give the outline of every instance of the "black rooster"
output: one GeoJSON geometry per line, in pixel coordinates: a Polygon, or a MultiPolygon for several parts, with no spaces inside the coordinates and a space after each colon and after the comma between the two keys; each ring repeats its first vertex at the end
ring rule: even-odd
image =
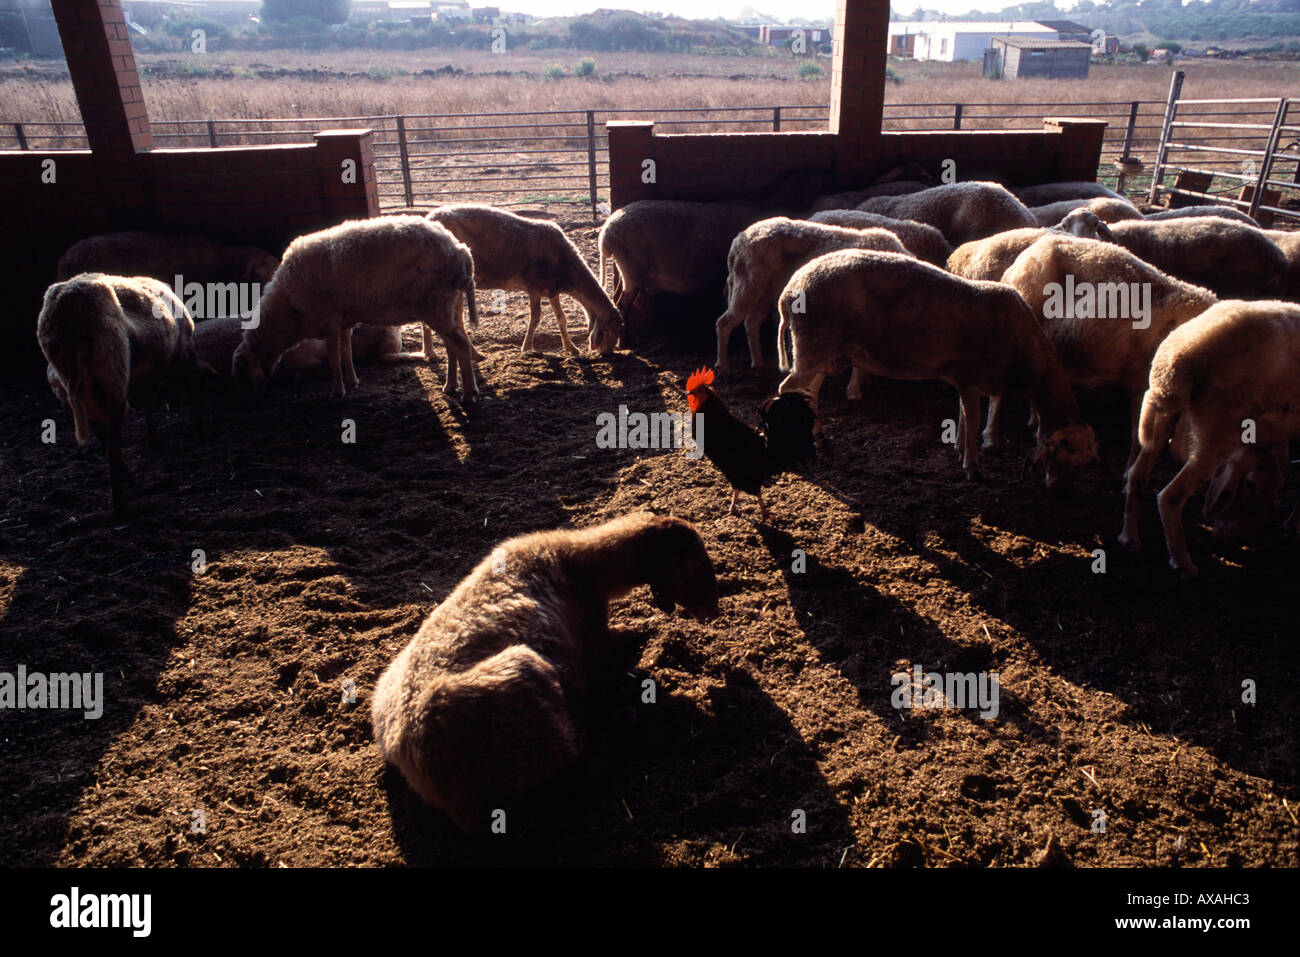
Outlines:
{"type": "Polygon", "coordinates": [[[796,392],[770,397],[762,406],[762,428],[755,428],[732,415],[711,387],[714,377],[713,370],[699,369],[689,377],[686,386],[688,405],[697,418],[695,441],[703,453],[722,473],[733,489],[728,515],[735,514],[738,496],[741,491],[757,496],[763,522],[771,518],[762,497],[762,488],[775,476],[798,468],[815,454],[813,435],[815,418],[808,396],[796,392]]]}

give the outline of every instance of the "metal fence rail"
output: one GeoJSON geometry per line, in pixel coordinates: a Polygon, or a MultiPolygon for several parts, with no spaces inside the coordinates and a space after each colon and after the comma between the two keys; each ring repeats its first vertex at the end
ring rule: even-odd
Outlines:
{"type": "Polygon", "coordinates": [[[1300,220],[1300,98],[1181,99],[1183,74],[1177,71],[1172,78],[1148,200],[1155,204],[1161,195],[1227,204],[1242,209],[1268,226],[1277,215],[1300,220]],[[1176,174],[1172,185],[1164,183],[1166,175],[1176,174]]]}
{"type": "MultiPolygon", "coordinates": [[[[389,116],[176,120],[152,122],[155,143],[165,149],[311,142],[311,134],[327,128],[372,128],[381,209],[425,208],[461,198],[507,205],[560,201],[591,203],[593,210],[608,190],[607,120],[652,119],[658,128],[680,133],[826,130],[829,110],[823,105],[778,105],[761,107],[584,109],[389,116]]],[[[1099,175],[1110,180],[1116,176],[1115,160],[1140,157],[1149,168],[1158,166],[1161,147],[1197,153],[1213,149],[1215,169],[1236,155],[1266,158],[1259,139],[1268,135],[1278,99],[1226,101],[1183,101],[1182,109],[1196,103],[1213,105],[1191,119],[1181,115],[1171,127],[1166,101],[1119,101],[1007,103],[886,103],[883,124],[885,131],[1041,129],[1045,117],[1077,117],[1107,120],[1099,175]],[[1180,139],[1167,142],[1169,130],[1178,130],[1180,139]]],[[[0,148],[44,151],[87,148],[83,126],[76,122],[13,122],[0,124],[0,148]]],[[[1290,158],[1274,150],[1270,164],[1290,158]]],[[[1300,130],[1282,123],[1283,130],[1300,130]]]]}

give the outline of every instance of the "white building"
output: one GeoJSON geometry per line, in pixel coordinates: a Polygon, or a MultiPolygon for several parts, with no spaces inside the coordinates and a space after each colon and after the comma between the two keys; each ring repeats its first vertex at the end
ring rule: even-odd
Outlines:
{"type": "Polygon", "coordinates": [[[1018,37],[1051,40],[1060,39],[1060,31],[1034,21],[918,21],[914,22],[890,22],[889,27],[888,50],[892,55],[911,56],[918,60],[937,60],[949,62],[961,60],[981,60],[986,50],[991,47],[991,37],[1018,37]]]}

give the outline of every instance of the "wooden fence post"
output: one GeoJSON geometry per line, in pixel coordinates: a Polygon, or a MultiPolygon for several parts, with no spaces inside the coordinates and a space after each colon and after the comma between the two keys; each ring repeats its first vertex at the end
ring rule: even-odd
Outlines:
{"type": "Polygon", "coordinates": [[[1173,71],[1163,123],[1160,142],[1148,197],[1148,203],[1154,205],[1157,199],[1168,149],[1167,145],[1176,112],[1177,104],[1185,74],[1181,71],[1173,71]]]}
{"type": "Polygon", "coordinates": [[[1129,158],[1135,131],[1135,127],[1140,108],[1140,101],[1132,101],[1130,108],[1130,113],[1121,156],[1123,158],[1129,158]]]}
{"type": "Polygon", "coordinates": [[[212,118],[207,121],[207,128],[210,148],[217,148],[218,144],[215,122],[212,118]]]}
{"type": "Polygon", "coordinates": [[[590,201],[592,210],[593,222],[598,222],[598,210],[595,133],[595,110],[586,110],[588,170],[590,201]]]}
{"type": "Polygon", "coordinates": [[[29,148],[22,122],[13,124],[20,150],[28,150],[29,148]]]}
{"type": "Polygon", "coordinates": [[[962,130],[963,105],[964,104],[958,103],[954,105],[954,121],[953,130],[962,130]]]}
{"type": "Polygon", "coordinates": [[[404,116],[396,116],[397,135],[406,206],[408,209],[414,207],[414,201],[405,127],[404,116]]]}
{"type": "Polygon", "coordinates": [[[773,132],[779,132],[781,129],[781,107],[778,106],[773,108],[773,127],[772,125],[773,132]]]}

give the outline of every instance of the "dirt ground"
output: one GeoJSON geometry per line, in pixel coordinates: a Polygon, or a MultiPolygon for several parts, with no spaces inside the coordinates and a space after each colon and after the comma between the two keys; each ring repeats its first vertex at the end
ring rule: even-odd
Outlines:
{"type": "MultiPolygon", "coordinates": [[[[265,866],[439,864],[914,866],[1126,865],[1297,866],[1298,673],[1286,593],[1294,594],[1300,552],[1277,536],[1252,549],[1215,553],[1194,498],[1187,517],[1201,580],[1181,582],[1168,570],[1152,495],[1143,502],[1144,553],[1132,558],[1116,549],[1126,432],[1122,413],[1102,396],[1084,402],[1102,440],[1102,458],[1070,492],[1052,493],[1020,476],[1030,441],[1023,402],[1008,403],[1005,450],[988,458],[985,482],[967,483],[939,433],[956,397],[939,384],[871,381],[860,404],[843,399],[844,375],[826,382],[822,411],[831,444],[803,475],[782,477],[769,492],[775,522],[762,527],[752,498],[737,517],[725,517],[729,488],[711,465],[672,452],[602,451],[594,443],[599,412],[684,410],[683,379],[710,356],[713,311],[665,304],[695,336],[602,359],[564,357],[548,310],[534,356],[519,353],[525,305],[512,296],[507,316],[485,310],[478,336],[486,398],[467,415],[439,392],[443,363],[362,368],[359,392],[331,401],[326,380],[307,379],[272,389],[252,412],[217,414],[209,441],[198,442],[183,409],[160,416],[162,447],[149,448],[141,419],[127,423],[127,460],[137,474],[129,516],[110,514],[100,446],[75,447],[70,417],[36,381],[0,390],[0,670],[103,672],[106,706],[100,721],[53,711],[0,711],[0,856],[7,864],[265,866]],[[465,838],[414,796],[372,746],[368,710],[375,679],[444,595],[502,538],[538,528],[591,524],[637,508],[675,514],[697,523],[717,566],[723,614],[709,625],[658,613],[644,588],[612,607],[611,621],[643,632],[645,650],[634,672],[595,695],[583,762],[508,815],[507,834],[465,838]],[[895,710],[891,675],[916,665],[924,671],[997,672],[1001,711],[988,721],[971,709],[895,710]],[[58,442],[41,444],[43,419],[55,420],[58,442]],[[1243,681],[1257,684],[1257,704],[1242,704],[1243,681]],[[643,679],[655,681],[657,701],[642,702],[643,679]],[[355,421],[355,445],[341,441],[345,418],[355,421]]],[[[718,379],[719,394],[751,423],[780,375],[742,371],[718,379]]],[[[594,228],[575,214],[569,230],[594,263],[594,228]]]]}

